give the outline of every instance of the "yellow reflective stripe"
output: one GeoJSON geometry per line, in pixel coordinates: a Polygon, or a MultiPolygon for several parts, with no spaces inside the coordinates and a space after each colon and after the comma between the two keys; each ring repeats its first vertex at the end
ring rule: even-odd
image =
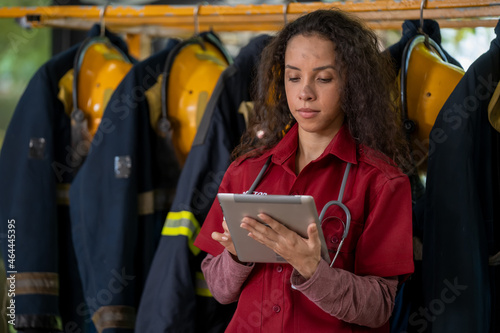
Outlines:
{"type": "Polygon", "coordinates": [[[162,236],[178,236],[180,235],[188,237],[188,245],[190,249],[194,255],[198,255],[201,250],[194,246],[194,242],[200,230],[200,226],[193,213],[186,211],[179,212],[169,212],[167,216],[166,221],[162,230],[162,236]]]}
{"type": "Polygon", "coordinates": [[[184,235],[190,238],[197,235],[200,229],[199,223],[193,213],[186,211],[182,211],[180,212],[169,212],[167,216],[165,224],[163,228],[162,235],[184,235]]]}
{"type": "Polygon", "coordinates": [[[209,290],[207,283],[202,272],[197,272],[195,273],[196,281],[195,280],[196,288],[196,294],[200,296],[209,297],[213,297],[213,296],[209,290]]]}

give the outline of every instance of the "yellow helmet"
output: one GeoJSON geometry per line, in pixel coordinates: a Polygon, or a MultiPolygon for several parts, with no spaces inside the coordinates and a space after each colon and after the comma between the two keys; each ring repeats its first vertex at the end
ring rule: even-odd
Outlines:
{"type": "Polygon", "coordinates": [[[78,142],[82,140],[89,141],[93,138],[101,121],[102,116],[108,102],[113,92],[131,68],[132,64],[127,55],[111,43],[107,38],[101,37],[95,37],[88,40],[82,44],[75,59],[73,87],[73,104],[74,110],[72,116],[72,121],[76,128],[74,140],[78,142]]]}
{"type": "Polygon", "coordinates": [[[446,101],[464,74],[464,70],[448,62],[445,55],[437,44],[429,38],[423,35],[419,35],[410,41],[405,50],[403,57],[401,79],[402,119],[410,141],[415,165],[421,174],[426,172],[426,166],[429,143],[429,136],[438,114],[446,101]]]}
{"type": "Polygon", "coordinates": [[[232,61],[217,40],[207,34],[184,41],[177,45],[170,53],[166,61],[162,92],[162,101],[163,115],[167,117],[172,131],[172,142],[180,164],[183,165],[189,152],[206,106],[220,75],[232,61]]]}

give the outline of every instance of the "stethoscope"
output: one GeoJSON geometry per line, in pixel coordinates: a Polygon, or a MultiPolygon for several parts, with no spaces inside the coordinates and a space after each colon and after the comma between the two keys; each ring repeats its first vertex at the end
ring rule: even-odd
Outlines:
{"type": "MultiPolygon", "coordinates": [[[[331,262],[330,267],[332,267],[336,260],[344,242],[344,241],[348,234],[351,220],[351,214],[349,210],[346,205],[342,203],[342,201],[349,172],[350,171],[351,163],[348,162],[345,169],[339,193],[338,199],[327,202],[324,206],[319,216],[319,220],[322,222],[327,209],[333,205],[340,207],[344,212],[346,216],[346,220],[345,224],[341,221],[344,227],[344,231],[340,242],[333,259],[331,262]]],[[[264,174],[268,168],[271,162],[272,156],[270,156],[260,171],[253,183],[249,189],[246,193],[251,195],[262,179],[264,174]]]]}

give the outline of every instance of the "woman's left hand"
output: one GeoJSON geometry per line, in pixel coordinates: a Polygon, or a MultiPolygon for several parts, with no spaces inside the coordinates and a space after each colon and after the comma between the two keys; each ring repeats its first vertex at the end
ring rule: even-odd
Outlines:
{"type": "Polygon", "coordinates": [[[267,226],[252,218],[246,217],[242,220],[241,227],[249,232],[248,236],[254,239],[268,247],[282,257],[296,269],[304,278],[308,279],[314,274],[321,259],[321,244],[316,224],[312,223],[307,228],[308,238],[302,237],[279,222],[264,214],[259,214],[259,217],[267,226]]]}

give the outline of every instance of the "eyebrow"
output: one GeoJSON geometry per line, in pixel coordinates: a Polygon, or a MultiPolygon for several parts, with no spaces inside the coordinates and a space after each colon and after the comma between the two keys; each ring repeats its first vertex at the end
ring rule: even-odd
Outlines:
{"type": "MultiPolygon", "coordinates": [[[[324,70],[330,68],[334,70],[336,70],[336,68],[334,66],[330,65],[324,65],[326,66],[322,66],[314,68],[313,67],[313,71],[319,71],[324,70]]],[[[285,68],[289,68],[295,70],[301,71],[302,70],[294,66],[288,65],[286,65],[285,68]]]]}

